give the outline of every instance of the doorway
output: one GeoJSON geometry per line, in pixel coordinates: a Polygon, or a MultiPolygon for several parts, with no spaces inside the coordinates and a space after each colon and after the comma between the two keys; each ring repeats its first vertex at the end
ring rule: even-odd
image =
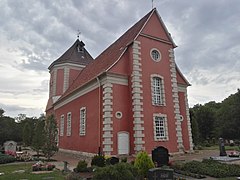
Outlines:
{"type": "Polygon", "coordinates": [[[118,132],[118,154],[121,155],[128,155],[129,153],[129,133],[127,132],[118,132]]]}

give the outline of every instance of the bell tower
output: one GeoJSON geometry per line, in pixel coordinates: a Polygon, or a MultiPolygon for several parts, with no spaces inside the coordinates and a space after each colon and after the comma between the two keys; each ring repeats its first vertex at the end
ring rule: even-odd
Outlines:
{"type": "Polygon", "coordinates": [[[85,44],[81,41],[78,38],[71,47],[61,56],[50,65],[48,69],[49,69],[50,76],[49,87],[49,96],[48,103],[45,111],[49,111],[52,107],[52,106],[61,96],[69,87],[84,68],[90,63],[94,60],[92,57],[85,48],[85,44]]]}

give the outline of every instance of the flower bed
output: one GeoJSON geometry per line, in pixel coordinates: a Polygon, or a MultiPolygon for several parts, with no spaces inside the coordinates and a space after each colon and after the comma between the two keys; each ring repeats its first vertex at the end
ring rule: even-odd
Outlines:
{"type": "Polygon", "coordinates": [[[44,163],[40,161],[38,162],[33,165],[32,166],[32,171],[52,171],[55,167],[55,165],[48,163],[44,163]]]}

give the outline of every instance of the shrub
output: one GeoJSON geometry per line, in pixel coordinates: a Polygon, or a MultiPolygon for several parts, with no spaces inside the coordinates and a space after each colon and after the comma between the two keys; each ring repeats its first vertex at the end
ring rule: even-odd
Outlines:
{"type": "Polygon", "coordinates": [[[100,155],[95,155],[92,160],[91,162],[91,166],[94,166],[103,167],[107,164],[106,163],[104,156],[100,155]]]}
{"type": "Polygon", "coordinates": [[[84,160],[82,160],[78,162],[77,166],[74,170],[74,172],[87,172],[88,170],[87,166],[87,162],[84,160]]]}
{"type": "Polygon", "coordinates": [[[0,164],[3,164],[12,162],[16,161],[15,157],[11,156],[12,155],[0,154],[0,164]]]}
{"type": "Polygon", "coordinates": [[[114,165],[118,163],[119,163],[119,158],[115,157],[109,157],[111,158],[107,158],[106,161],[106,165],[114,165]]]}
{"type": "Polygon", "coordinates": [[[137,170],[133,165],[126,163],[119,163],[115,165],[110,165],[105,167],[99,168],[98,167],[94,173],[93,179],[96,180],[114,180],[112,179],[119,180],[134,180],[137,175],[137,170]]]}
{"type": "Polygon", "coordinates": [[[201,174],[210,176],[214,177],[219,178],[229,177],[240,176],[240,166],[238,165],[222,163],[219,162],[214,160],[213,160],[206,159],[201,162],[195,161],[188,162],[180,166],[174,166],[174,169],[181,170],[192,173],[201,174]]]}
{"type": "Polygon", "coordinates": [[[149,169],[154,168],[154,164],[150,157],[148,156],[147,152],[143,152],[145,151],[138,153],[134,163],[134,166],[137,168],[140,175],[140,176],[145,177],[146,177],[149,169]]]}
{"type": "Polygon", "coordinates": [[[121,158],[121,162],[127,163],[127,157],[123,157],[125,158],[121,158]]]}

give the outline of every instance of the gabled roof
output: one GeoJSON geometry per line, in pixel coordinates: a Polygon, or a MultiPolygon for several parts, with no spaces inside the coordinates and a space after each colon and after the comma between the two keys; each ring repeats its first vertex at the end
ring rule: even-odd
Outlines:
{"type": "Polygon", "coordinates": [[[66,63],[72,63],[74,64],[86,66],[87,65],[94,60],[92,57],[84,47],[85,44],[81,41],[80,42],[78,38],[73,45],[60,57],[51,64],[48,69],[51,70],[51,69],[54,65],[66,63]]]}
{"type": "MultiPolygon", "coordinates": [[[[157,13],[157,16],[160,17],[156,9],[157,8],[154,8],[128,30],[118,39],[112,44],[96,58],[96,59],[83,69],[76,79],[73,83],[62,96],[59,100],[60,100],[67,96],[76,90],[97,77],[107,71],[111,67],[119,60],[126,50],[131,43],[137,38],[144,27],[152,15],[153,13],[157,13]]],[[[175,45],[171,38],[169,38],[174,47],[175,45]]],[[[166,32],[168,36],[170,36],[168,32],[166,32]]]]}

